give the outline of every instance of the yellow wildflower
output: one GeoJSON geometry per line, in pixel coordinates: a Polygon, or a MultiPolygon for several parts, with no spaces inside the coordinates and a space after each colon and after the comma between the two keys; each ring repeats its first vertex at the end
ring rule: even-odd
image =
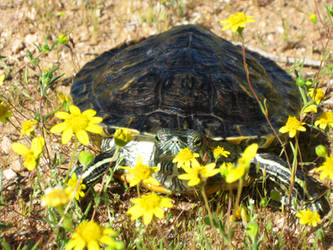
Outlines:
{"type": "Polygon", "coordinates": [[[70,102],[70,100],[68,96],[67,96],[63,93],[59,92],[57,95],[57,96],[61,103],[66,103],[70,102]]]}
{"type": "Polygon", "coordinates": [[[134,138],[134,134],[133,131],[127,128],[120,128],[116,130],[114,134],[114,138],[116,145],[121,146],[121,147],[124,146],[134,138]]]}
{"type": "Polygon", "coordinates": [[[43,72],[45,74],[46,74],[50,71],[51,67],[52,66],[48,66],[43,72]]]}
{"type": "Polygon", "coordinates": [[[295,215],[300,219],[300,224],[307,225],[317,226],[317,224],[321,222],[320,215],[316,212],[314,212],[308,208],[307,210],[302,210],[295,215]]]}
{"type": "Polygon", "coordinates": [[[36,120],[28,120],[22,123],[21,134],[20,136],[22,137],[24,133],[25,134],[28,136],[30,136],[32,131],[34,130],[34,125],[38,123],[37,122],[36,120]]]}
{"type": "Polygon", "coordinates": [[[306,130],[306,128],[302,126],[306,123],[302,122],[301,122],[294,116],[289,116],[287,121],[284,127],[283,125],[279,130],[280,133],[285,133],[289,132],[289,137],[292,138],[295,136],[297,131],[300,131],[305,132],[306,130]]]}
{"type": "Polygon", "coordinates": [[[75,134],[78,139],[83,145],[87,145],[89,142],[89,137],[87,132],[95,133],[100,135],[102,132],[102,127],[98,124],[103,121],[101,117],[95,117],[96,111],[89,109],[81,113],[80,109],[74,105],[70,105],[69,109],[71,113],[63,112],[58,112],[54,115],[58,118],[64,120],[64,122],[54,125],[49,132],[54,133],[58,133],[63,132],[62,137],[62,144],[67,144],[72,137],[73,133],[75,134]]]}
{"type": "Polygon", "coordinates": [[[131,220],[135,220],[140,217],[141,217],[142,215],[144,224],[147,225],[150,223],[154,215],[159,218],[162,219],[164,216],[164,212],[163,208],[169,208],[173,207],[172,200],[172,199],[159,196],[155,193],[150,193],[146,195],[143,195],[139,198],[135,198],[130,200],[134,205],[126,212],[131,215],[131,220]]]}
{"type": "Polygon", "coordinates": [[[137,162],[134,168],[132,167],[121,167],[129,172],[126,177],[129,181],[130,185],[130,187],[137,185],[141,182],[145,184],[156,186],[159,186],[159,182],[153,177],[152,178],[152,174],[158,171],[158,167],[148,167],[148,165],[143,164],[143,161],[141,156],[137,157],[137,162]]]}
{"type": "Polygon", "coordinates": [[[250,164],[251,160],[252,161],[256,154],[258,149],[258,144],[254,144],[256,143],[249,145],[244,151],[241,157],[239,158],[237,162],[237,166],[244,165],[248,168],[250,164]]]}
{"type": "Polygon", "coordinates": [[[315,13],[312,13],[309,17],[309,18],[315,25],[317,22],[317,18],[315,13]]]}
{"type": "Polygon", "coordinates": [[[222,156],[226,158],[230,155],[230,152],[224,149],[223,147],[217,146],[218,147],[214,148],[213,153],[215,160],[217,160],[222,156]]]}
{"type": "Polygon", "coordinates": [[[67,35],[63,34],[62,34],[58,36],[58,41],[60,44],[64,44],[68,43],[69,39],[67,35]]]}
{"type": "Polygon", "coordinates": [[[97,222],[84,220],[84,221],[80,223],[76,230],[72,235],[71,239],[66,245],[66,250],[76,249],[75,250],[87,248],[89,250],[95,250],[100,249],[100,244],[111,246],[112,248],[116,248],[116,242],[113,237],[114,237],[118,234],[114,230],[98,225],[97,222]]]}
{"type": "Polygon", "coordinates": [[[253,16],[245,16],[244,12],[238,12],[234,15],[230,15],[227,20],[223,20],[222,19],[221,24],[226,24],[226,26],[224,26],[222,30],[225,31],[223,30],[231,29],[232,32],[236,32],[240,31],[245,28],[247,23],[250,23],[255,21],[253,18],[253,16]]]}
{"type": "Polygon", "coordinates": [[[195,162],[196,160],[195,158],[199,157],[199,155],[198,153],[194,153],[188,148],[183,148],[185,149],[181,149],[172,162],[175,163],[177,163],[177,167],[179,168],[184,166],[189,167],[190,167],[191,163],[195,162]]]}
{"type": "Polygon", "coordinates": [[[219,170],[222,176],[224,176],[227,183],[232,183],[240,179],[244,176],[246,169],[246,165],[244,165],[244,164],[237,167],[233,164],[229,162],[227,163],[224,162],[221,166],[219,170]]]}
{"type": "Polygon", "coordinates": [[[247,212],[247,208],[243,205],[239,205],[241,206],[238,206],[236,211],[234,213],[235,216],[231,215],[230,217],[230,221],[238,220],[242,219],[243,223],[245,224],[249,222],[250,220],[250,218],[247,212]]]}
{"type": "Polygon", "coordinates": [[[86,185],[84,184],[82,184],[82,179],[80,179],[80,183],[78,185],[78,181],[76,173],[73,173],[67,184],[66,191],[70,196],[70,197],[74,197],[75,195],[75,199],[78,200],[81,198],[79,197],[84,197],[85,195],[85,194],[82,190],[86,189],[86,185]]]}
{"type": "Polygon", "coordinates": [[[24,145],[20,143],[13,143],[11,147],[12,147],[13,151],[18,154],[23,156],[24,160],[24,166],[26,166],[29,171],[31,171],[36,167],[38,160],[43,148],[45,143],[43,138],[41,137],[37,137],[39,138],[33,138],[30,149],[28,148],[24,145]]]}
{"type": "Polygon", "coordinates": [[[322,180],[328,177],[332,180],[333,180],[333,155],[328,156],[330,157],[326,157],[326,159],[324,163],[319,167],[316,170],[316,172],[321,172],[320,175],[320,179],[322,180]]]}
{"type": "Polygon", "coordinates": [[[7,104],[6,106],[2,101],[0,104],[0,120],[2,123],[6,123],[9,117],[10,118],[12,115],[11,111],[10,113],[10,108],[7,104]]]}
{"type": "Polygon", "coordinates": [[[227,183],[232,183],[242,178],[248,169],[250,165],[251,162],[255,156],[257,152],[258,148],[258,144],[253,144],[249,145],[244,151],[241,157],[237,160],[237,164],[236,166],[232,163],[228,162],[222,164],[219,170],[222,176],[224,176],[227,183]]]}
{"type": "Polygon", "coordinates": [[[322,89],[320,88],[316,88],[315,95],[314,97],[314,88],[310,88],[308,92],[308,96],[312,99],[318,104],[321,102],[325,95],[322,89]]]}
{"type": "Polygon", "coordinates": [[[56,207],[60,206],[65,205],[71,200],[71,198],[65,190],[61,188],[55,188],[53,189],[49,189],[45,191],[45,196],[44,194],[41,198],[41,205],[44,206],[56,207]]]}
{"type": "Polygon", "coordinates": [[[179,175],[178,178],[184,180],[188,180],[188,186],[194,186],[205,182],[207,178],[215,175],[219,173],[219,169],[215,169],[216,164],[214,163],[210,163],[204,166],[199,164],[200,163],[196,161],[196,163],[191,165],[193,166],[191,167],[187,166],[183,166],[183,170],[184,169],[186,173],[179,175]]]}
{"type": "Polygon", "coordinates": [[[330,110],[330,112],[323,112],[315,122],[315,126],[316,126],[324,130],[325,130],[327,126],[329,127],[333,127],[333,114],[330,110]]]}
{"type": "Polygon", "coordinates": [[[317,105],[313,104],[308,106],[304,109],[304,111],[302,112],[307,113],[311,113],[309,112],[317,113],[317,105]]]}

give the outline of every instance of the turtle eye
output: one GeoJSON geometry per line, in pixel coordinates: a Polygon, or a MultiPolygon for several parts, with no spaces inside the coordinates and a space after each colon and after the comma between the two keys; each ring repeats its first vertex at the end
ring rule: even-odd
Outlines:
{"type": "Polygon", "coordinates": [[[158,135],[156,135],[155,138],[155,142],[160,142],[160,139],[158,135]]]}

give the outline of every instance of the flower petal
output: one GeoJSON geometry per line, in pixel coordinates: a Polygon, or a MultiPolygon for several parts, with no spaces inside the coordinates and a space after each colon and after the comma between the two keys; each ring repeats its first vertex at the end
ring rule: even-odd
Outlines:
{"type": "Polygon", "coordinates": [[[28,151],[29,153],[29,149],[24,145],[23,144],[14,142],[11,146],[13,151],[16,153],[20,155],[25,155],[28,151]]]}
{"type": "Polygon", "coordinates": [[[162,219],[164,216],[164,210],[161,208],[156,208],[154,211],[154,215],[160,219],[162,219]]]}
{"type": "Polygon", "coordinates": [[[148,212],[144,213],[143,217],[143,221],[145,225],[148,225],[151,221],[153,217],[153,215],[152,211],[148,211],[150,212],[146,211],[148,212]]]}
{"type": "Polygon", "coordinates": [[[26,161],[24,161],[23,165],[30,171],[34,170],[37,164],[36,159],[32,159],[31,158],[27,159],[26,161]]]}
{"type": "Polygon", "coordinates": [[[191,178],[187,184],[189,186],[194,186],[200,183],[200,179],[198,178],[191,178]]]}
{"type": "Polygon", "coordinates": [[[80,115],[81,113],[80,109],[76,106],[74,105],[70,105],[69,108],[71,114],[74,115],[80,115]]]}
{"type": "Polygon", "coordinates": [[[35,137],[32,141],[31,145],[31,149],[34,153],[35,157],[36,157],[41,153],[45,143],[44,140],[44,138],[40,137],[36,138],[35,137]]]}
{"type": "Polygon", "coordinates": [[[151,177],[145,180],[143,180],[144,185],[145,184],[149,184],[153,186],[159,186],[160,184],[155,178],[151,177]]]}
{"type": "Polygon", "coordinates": [[[87,246],[88,250],[100,250],[100,248],[98,242],[95,240],[89,240],[87,246]]]}
{"type": "Polygon", "coordinates": [[[93,133],[97,134],[101,134],[103,131],[102,127],[96,124],[89,124],[87,128],[86,129],[87,131],[93,133]]]}
{"type": "Polygon", "coordinates": [[[67,129],[63,131],[62,138],[62,144],[67,144],[71,139],[73,134],[73,130],[71,128],[67,128],[67,129]]]}
{"type": "Polygon", "coordinates": [[[84,130],[80,130],[76,132],[76,135],[80,143],[84,145],[88,145],[89,143],[89,137],[86,131],[84,130]]]}
{"type": "Polygon", "coordinates": [[[66,128],[66,123],[64,122],[57,124],[53,126],[50,130],[51,133],[59,133],[65,130],[66,128]]]}
{"type": "Polygon", "coordinates": [[[109,236],[105,235],[104,235],[99,239],[99,243],[100,242],[108,246],[114,247],[115,246],[115,242],[114,239],[109,236]]]}
{"type": "Polygon", "coordinates": [[[302,131],[305,132],[306,130],[306,128],[302,126],[301,126],[297,128],[298,131],[302,131]]]}
{"type": "Polygon", "coordinates": [[[285,126],[284,126],[280,128],[279,131],[281,133],[285,133],[289,131],[287,127],[285,126]]]}
{"type": "Polygon", "coordinates": [[[70,115],[70,114],[66,112],[59,111],[55,113],[55,117],[56,117],[60,119],[66,120],[70,115]]]}
{"type": "Polygon", "coordinates": [[[96,123],[97,124],[102,122],[103,120],[103,118],[101,117],[96,116],[98,117],[92,117],[89,119],[91,123],[96,123]]]}
{"type": "Polygon", "coordinates": [[[289,133],[289,137],[291,138],[295,137],[296,133],[296,130],[294,129],[292,130],[290,130],[289,133]]]}
{"type": "Polygon", "coordinates": [[[317,105],[313,104],[308,106],[304,109],[304,113],[307,113],[312,112],[317,113],[317,105]]]}
{"type": "Polygon", "coordinates": [[[142,216],[144,213],[140,207],[136,205],[132,206],[132,207],[128,209],[127,213],[131,215],[131,220],[135,220],[142,216]]]}
{"type": "Polygon", "coordinates": [[[96,115],[96,111],[92,109],[87,109],[89,110],[84,110],[86,111],[82,112],[82,115],[89,116],[87,117],[92,117],[96,115]]]}
{"type": "Polygon", "coordinates": [[[161,203],[161,207],[169,208],[173,207],[172,200],[173,199],[167,198],[162,198],[161,203]]]}

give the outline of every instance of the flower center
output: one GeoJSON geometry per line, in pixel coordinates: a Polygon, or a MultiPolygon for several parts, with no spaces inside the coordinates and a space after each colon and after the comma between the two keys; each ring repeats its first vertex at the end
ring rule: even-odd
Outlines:
{"type": "Polygon", "coordinates": [[[142,204],[145,210],[148,211],[154,210],[156,208],[160,206],[160,197],[157,197],[159,196],[152,194],[154,195],[150,195],[146,197],[146,198],[142,200],[142,204]]]}
{"type": "Polygon", "coordinates": [[[69,119],[67,120],[69,127],[71,127],[73,130],[73,132],[77,132],[81,130],[85,130],[88,126],[89,122],[89,119],[85,116],[81,114],[77,115],[71,115],[69,119]]]}
{"type": "Polygon", "coordinates": [[[193,158],[193,153],[188,149],[187,148],[185,149],[181,152],[179,159],[180,157],[182,161],[189,161],[193,159],[194,157],[193,158]]]}
{"type": "Polygon", "coordinates": [[[33,151],[31,150],[29,150],[24,156],[25,161],[30,162],[35,161],[36,158],[33,151]]]}
{"type": "Polygon", "coordinates": [[[200,181],[204,180],[205,170],[205,168],[200,166],[201,167],[197,167],[193,169],[193,173],[195,177],[196,175],[200,180],[200,181]]]}
{"type": "Polygon", "coordinates": [[[91,221],[84,224],[82,224],[80,229],[78,229],[78,233],[86,242],[97,241],[101,238],[102,234],[101,229],[97,223],[91,221]]]}
{"type": "Polygon", "coordinates": [[[138,177],[143,180],[149,178],[149,177],[151,173],[150,169],[149,168],[145,166],[146,167],[144,167],[140,169],[138,169],[137,174],[138,177]]]}
{"type": "Polygon", "coordinates": [[[292,129],[296,129],[300,126],[301,126],[300,120],[299,122],[296,118],[292,118],[294,119],[290,119],[290,121],[289,121],[287,126],[292,129]]]}

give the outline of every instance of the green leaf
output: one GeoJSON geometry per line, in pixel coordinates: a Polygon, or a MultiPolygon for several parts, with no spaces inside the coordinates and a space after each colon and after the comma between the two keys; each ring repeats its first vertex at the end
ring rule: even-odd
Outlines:
{"type": "Polygon", "coordinates": [[[252,242],[255,242],[256,240],[257,234],[258,236],[259,227],[257,223],[255,222],[251,222],[247,224],[246,229],[246,234],[251,238],[252,242]]]}
{"type": "Polygon", "coordinates": [[[11,250],[11,248],[9,244],[3,239],[1,241],[1,245],[3,248],[3,249],[7,250],[11,250]]]}
{"type": "Polygon", "coordinates": [[[274,190],[272,190],[270,194],[270,198],[275,201],[280,202],[281,200],[281,195],[278,191],[274,190]]]}

